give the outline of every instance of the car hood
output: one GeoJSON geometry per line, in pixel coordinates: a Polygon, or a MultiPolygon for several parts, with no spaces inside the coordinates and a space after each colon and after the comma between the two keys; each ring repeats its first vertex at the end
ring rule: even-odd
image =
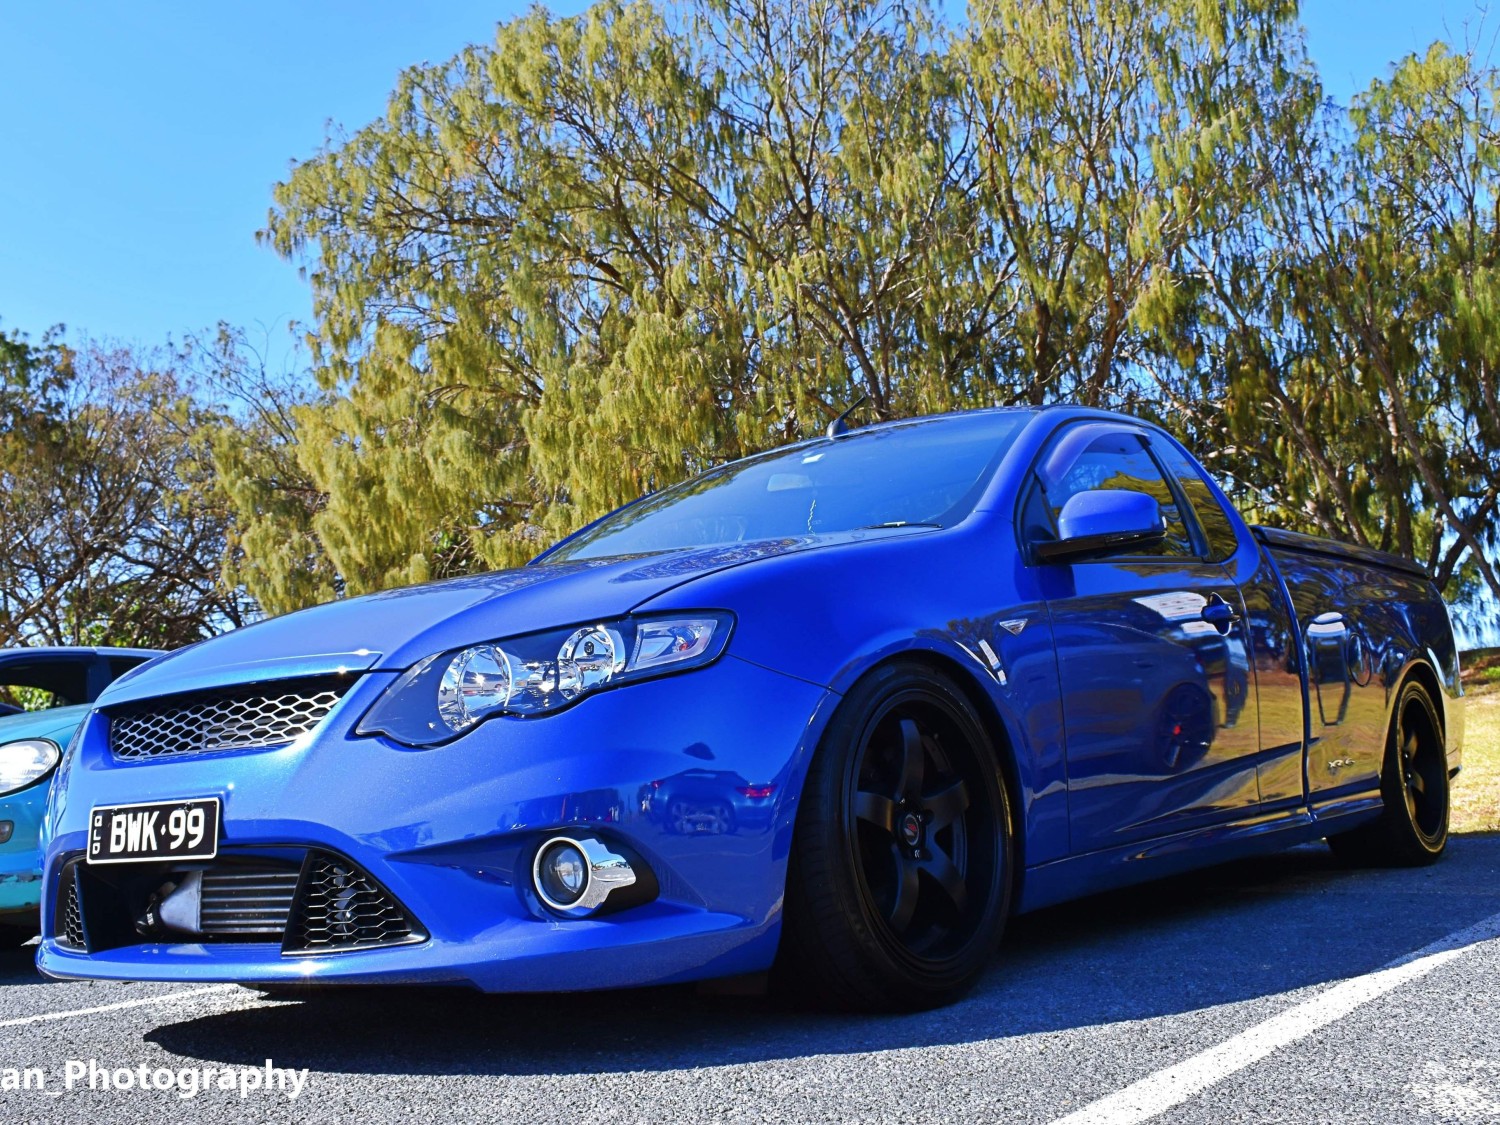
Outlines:
{"type": "Polygon", "coordinates": [[[623,615],[668,590],[707,574],[820,548],[901,535],[901,528],[754,541],[641,556],[547,563],[386,591],[331,603],[260,622],[161,657],[122,676],[99,699],[98,706],[212,687],[306,676],[374,670],[403,670],[429,655],[480,642],[623,615]]]}
{"type": "Polygon", "coordinates": [[[47,739],[64,748],[79,725],[90,711],[88,705],[55,708],[43,711],[0,717],[0,745],[27,739],[47,739]]]}

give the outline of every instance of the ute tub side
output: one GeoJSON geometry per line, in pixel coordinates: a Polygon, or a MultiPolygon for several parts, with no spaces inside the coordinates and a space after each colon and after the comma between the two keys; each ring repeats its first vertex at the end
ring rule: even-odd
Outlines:
{"type": "Polygon", "coordinates": [[[1423,677],[1443,719],[1450,774],[1461,766],[1464,720],[1457,645],[1446,605],[1426,572],[1417,563],[1385,552],[1277,529],[1256,527],[1252,530],[1285,580],[1305,655],[1309,714],[1308,787],[1313,807],[1353,811],[1359,795],[1378,789],[1379,770],[1395,692],[1408,677],[1423,677]]]}

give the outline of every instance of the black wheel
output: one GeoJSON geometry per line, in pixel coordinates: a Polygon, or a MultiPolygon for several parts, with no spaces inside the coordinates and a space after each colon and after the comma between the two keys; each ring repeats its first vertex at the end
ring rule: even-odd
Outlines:
{"type": "Polygon", "coordinates": [[[850,692],[835,715],[813,761],[803,792],[789,866],[778,974],[798,988],[834,1006],[867,1010],[920,1010],[955,1000],[974,984],[997,948],[1009,908],[1013,850],[1010,803],[993,744],[972,704],[950,679],[919,664],[895,664],[879,669],[850,692]]]}
{"type": "Polygon", "coordinates": [[[37,935],[34,927],[21,927],[6,925],[0,925],[0,950],[20,948],[37,935]]]}
{"type": "Polygon", "coordinates": [[[1329,837],[1329,844],[1341,858],[1357,863],[1392,866],[1419,866],[1435,862],[1446,848],[1449,823],[1449,780],[1442,725],[1432,698],[1421,682],[1408,681],[1401,689],[1395,705],[1382,768],[1381,787],[1384,807],[1380,819],[1348,832],[1329,837]]]}

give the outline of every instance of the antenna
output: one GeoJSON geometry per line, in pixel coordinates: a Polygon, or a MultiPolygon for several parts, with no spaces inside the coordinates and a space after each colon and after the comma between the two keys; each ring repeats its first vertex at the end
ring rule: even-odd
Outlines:
{"type": "Polygon", "coordinates": [[[847,418],[868,401],[868,395],[861,395],[858,399],[829,424],[826,431],[826,436],[830,439],[835,439],[849,432],[847,418]]]}

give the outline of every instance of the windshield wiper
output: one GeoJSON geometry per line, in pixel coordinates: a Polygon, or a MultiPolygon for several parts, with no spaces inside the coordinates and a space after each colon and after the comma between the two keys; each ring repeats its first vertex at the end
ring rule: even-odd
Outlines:
{"type": "Polygon", "coordinates": [[[867,530],[901,528],[922,528],[942,528],[941,524],[932,522],[914,521],[890,521],[886,522],[862,526],[856,530],[867,530]]]}

